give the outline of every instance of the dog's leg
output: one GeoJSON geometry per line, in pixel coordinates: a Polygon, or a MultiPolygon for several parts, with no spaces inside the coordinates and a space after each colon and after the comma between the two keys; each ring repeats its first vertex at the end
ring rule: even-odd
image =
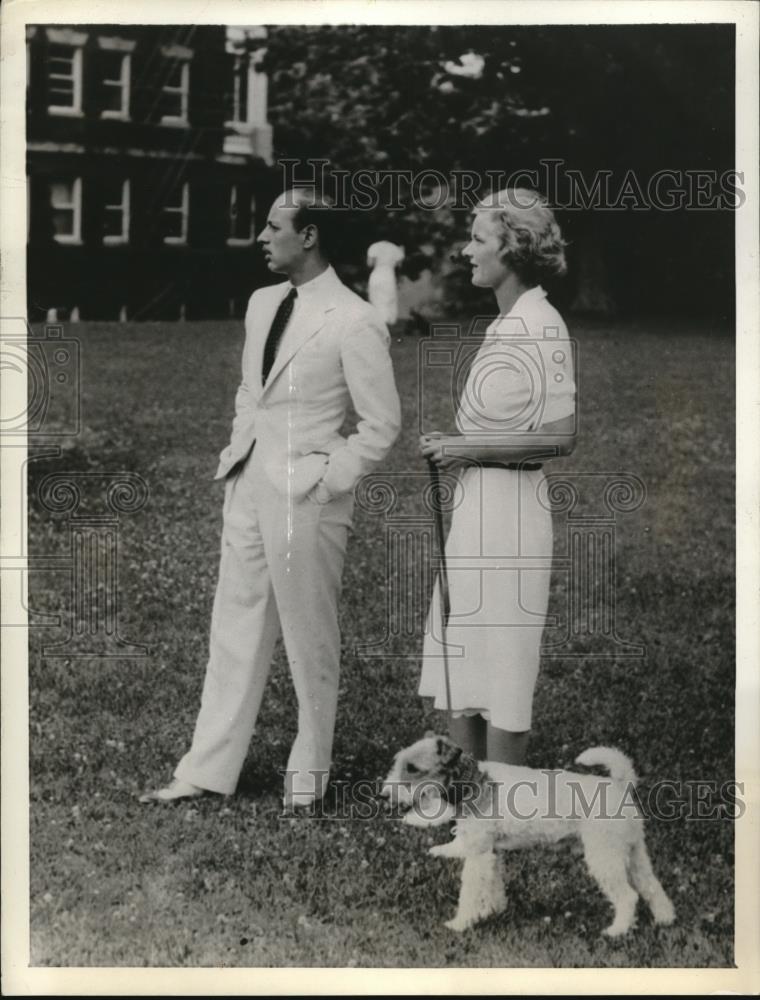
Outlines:
{"type": "Polygon", "coordinates": [[[675,919],[675,913],[674,908],[653,870],[643,837],[634,843],[631,854],[630,863],[630,877],[633,885],[650,907],[655,922],[659,924],[672,924],[675,919]]]}
{"type": "Polygon", "coordinates": [[[455,837],[450,841],[429,848],[429,853],[433,856],[452,858],[467,858],[484,855],[493,851],[494,836],[490,831],[486,832],[479,829],[473,830],[472,824],[468,823],[462,829],[462,824],[467,821],[460,821],[455,837]]]}
{"type": "Polygon", "coordinates": [[[507,902],[504,884],[504,858],[490,852],[466,859],[463,865],[457,911],[455,916],[444,924],[449,929],[460,932],[465,930],[490,915],[504,910],[507,902]]]}
{"type": "Polygon", "coordinates": [[[472,853],[466,850],[463,844],[462,838],[455,838],[447,842],[430,847],[428,853],[432,856],[452,858],[472,857],[472,853]]]}
{"type": "Polygon", "coordinates": [[[439,826],[450,822],[455,816],[455,809],[449,804],[440,803],[434,808],[430,809],[425,813],[413,807],[403,816],[402,823],[415,827],[427,828],[439,826]]]}
{"type": "Polygon", "coordinates": [[[616,937],[625,933],[635,924],[635,913],[638,895],[628,882],[626,859],[627,850],[624,844],[599,837],[591,837],[587,835],[583,837],[585,860],[589,871],[614,907],[614,920],[603,932],[607,936],[616,937]]]}

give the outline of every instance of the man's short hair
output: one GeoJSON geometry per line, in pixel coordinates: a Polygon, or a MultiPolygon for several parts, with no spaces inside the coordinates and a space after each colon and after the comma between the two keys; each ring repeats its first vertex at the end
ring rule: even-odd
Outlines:
{"type": "Polygon", "coordinates": [[[293,218],[293,226],[296,231],[300,231],[309,225],[314,225],[318,234],[318,244],[321,254],[328,260],[332,260],[338,244],[340,214],[331,198],[312,188],[294,188],[287,192],[288,203],[296,205],[296,211],[293,218]]]}

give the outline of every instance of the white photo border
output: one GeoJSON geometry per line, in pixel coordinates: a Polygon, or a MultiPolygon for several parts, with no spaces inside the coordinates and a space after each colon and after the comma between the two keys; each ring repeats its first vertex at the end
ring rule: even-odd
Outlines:
{"type": "MultiPolygon", "coordinates": [[[[737,627],[736,772],[744,787],[745,814],[736,827],[736,932],[734,969],[321,969],[45,968],[29,966],[28,709],[26,628],[4,629],[2,652],[2,954],[3,988],[6,995],[116,995],[439,994],[498,994],[756,993],[760,988],[760,909],[756,890],[760,882],[760,723],[758,594],[760,590],[760,458],[755,444],[760,403],[760,270],[758,256],[758,53],[760,6],[747,2],[700,0],[595,0],[482,0],[477,4],[448,0],[370,0],[216,0],[135,0],[128,6],[115,0],[102,0],[97,5],[81,0],[8,0],[1,11],[2,183],[0,194],[0,249],[3,261],[0,318],[26,315],[25,25],[30,24],[126,23],[161,24],[385,23],[396,24],[545,24],[732,23],[736,25],[737,116],[736,165],[744,174],[745,203],[736,211],[737,359],[736,381],[737,485],[737,627]]],[[[19,533],[27,498],[18,488],[26,455],[25,446],[2,447],[2,552],[27,551],[19,533]]],[[[4,412],[23,412],[25,399],[2,394],[4,412]]],[[[3,617],[24,613],[3,590],[3,617]]]]}

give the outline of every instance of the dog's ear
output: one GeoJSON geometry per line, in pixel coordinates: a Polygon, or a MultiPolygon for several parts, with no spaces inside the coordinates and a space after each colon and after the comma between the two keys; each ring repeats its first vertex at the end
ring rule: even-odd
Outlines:
{"type": "Polygon", "coordinates": [[[432,730],[426,730],[424,734],[424,738],[429,739],[431,739],[436,737],[436,733],[432,730]]]}
{"type": "Polygon", "coordinates": [[[444,737],[437,737],[437,753],[444,767],[449,768],[455,766],[462,753],[462,749],[450,740],[444,737]]]}

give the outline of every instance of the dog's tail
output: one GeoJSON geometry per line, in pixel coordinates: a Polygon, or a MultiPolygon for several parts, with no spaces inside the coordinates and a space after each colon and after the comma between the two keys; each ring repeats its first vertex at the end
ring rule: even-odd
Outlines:
{"type": "Polygon", "coordinates": [[[600,765],[607,769],[613,779],[635,784],[638,779],[630,758],[620,751],[614,748],[601,746],[587,749],[576,758],[576,763],[586,766],[600,765]]]}

